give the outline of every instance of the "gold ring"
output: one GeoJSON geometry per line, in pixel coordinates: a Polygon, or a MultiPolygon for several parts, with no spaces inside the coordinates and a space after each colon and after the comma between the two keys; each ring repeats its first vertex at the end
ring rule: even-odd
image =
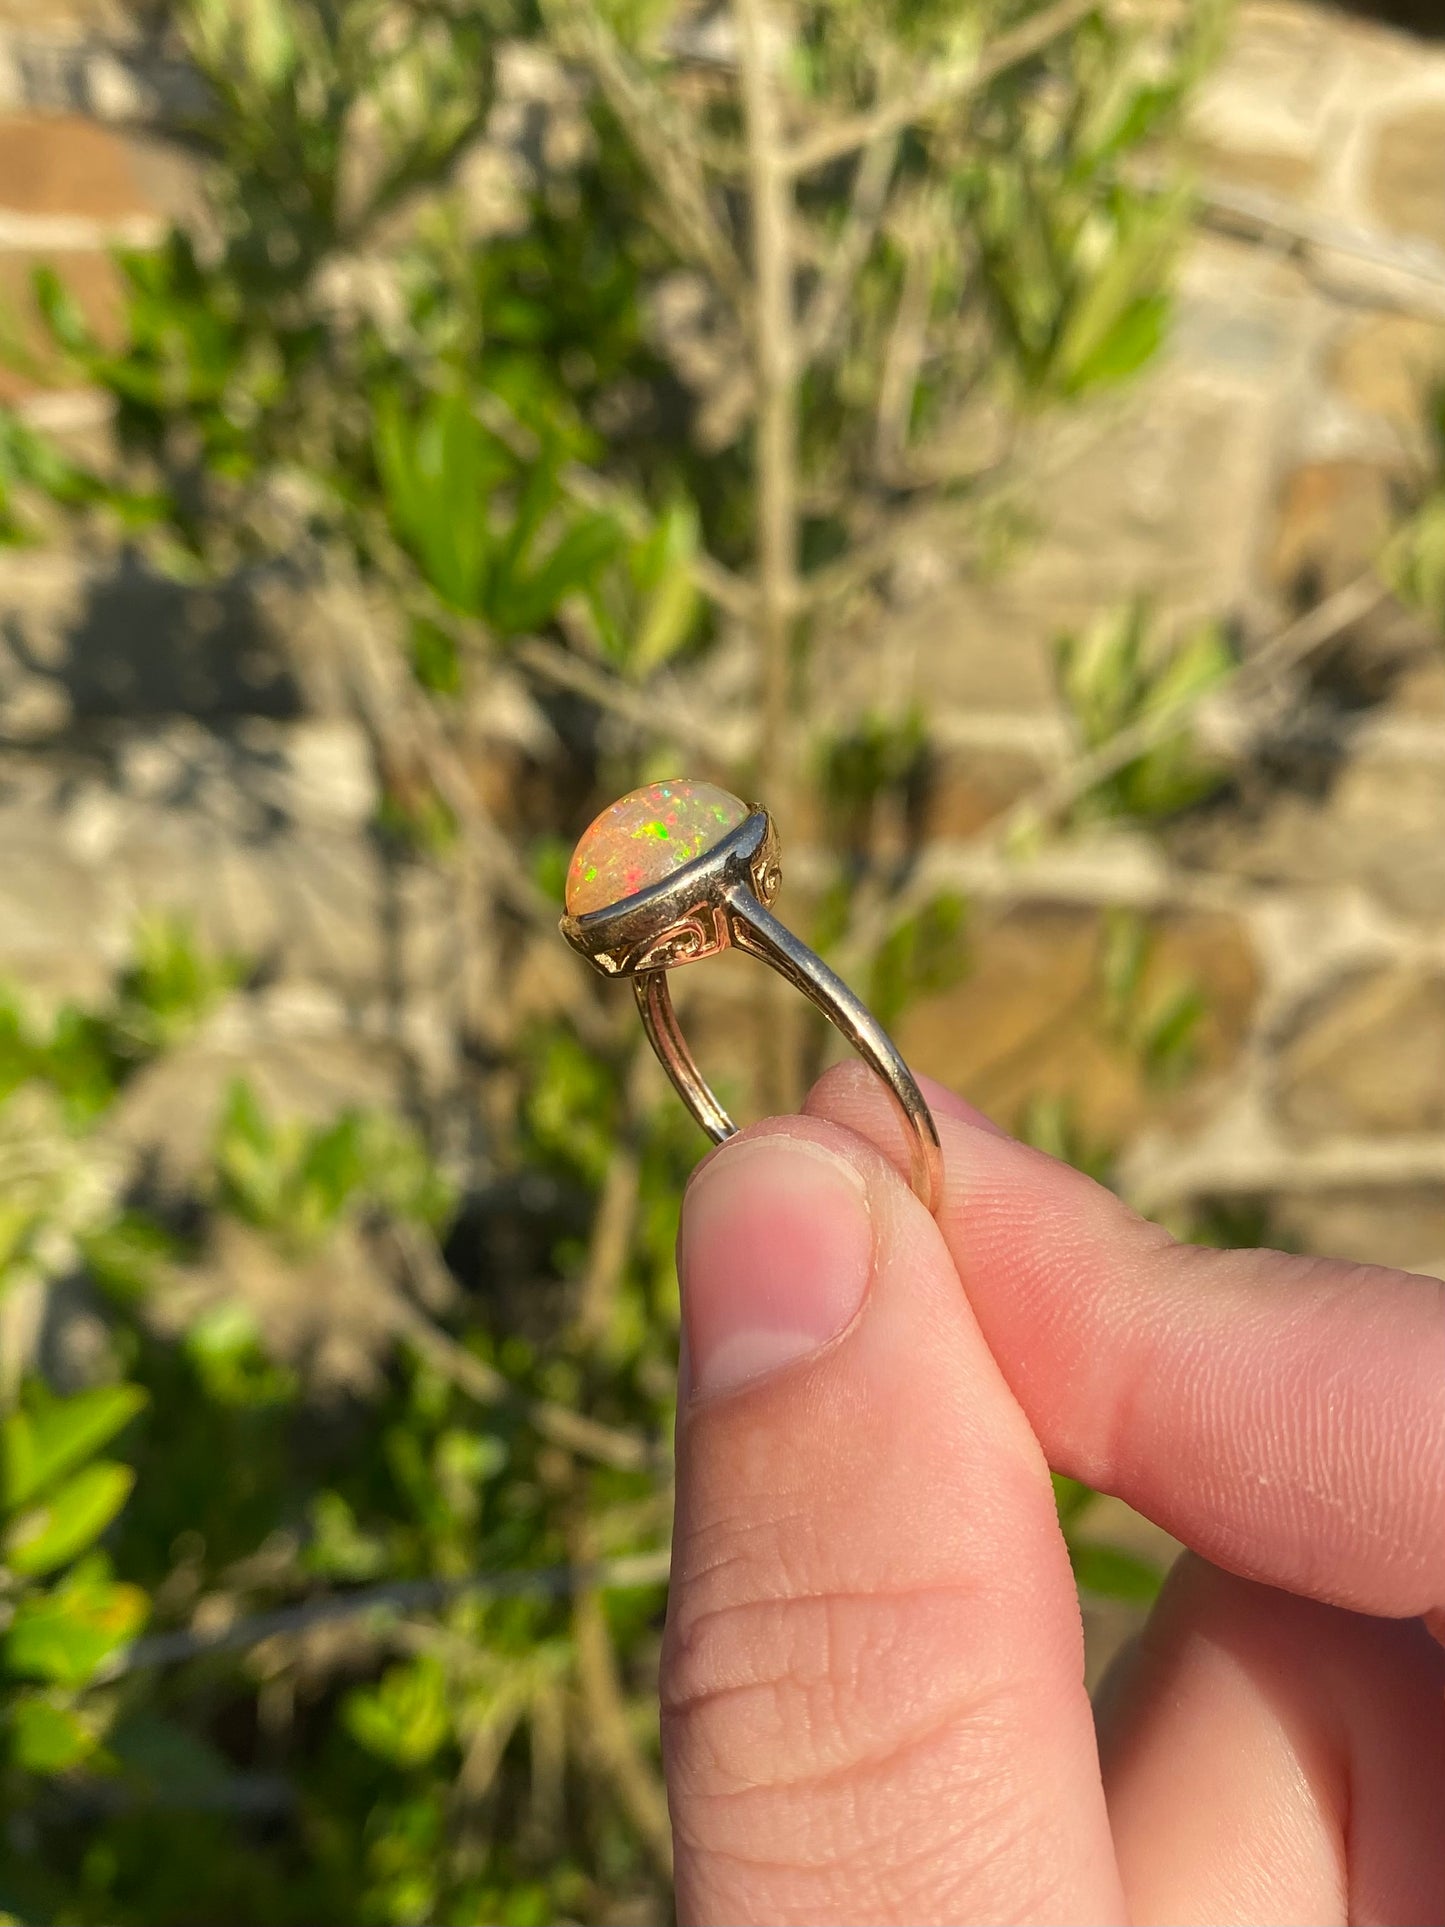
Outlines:
{"type": "Polygon", "coordinates": [[[738,1128],[705,1081],[679,1029],[666,972],[734,946],[770,965],[799,990],[838,1028],[888,1089],[909,1132],[913,1188],[932,1211],[942,1196],[943,1164],[937,1127],[922,1092],[885,1030],[839,977],[770,913],[781,883],[777,832],[769,812],[711,784],[680,779],[636,789],[599,814],[577,844],[567,875],[562,934],[603,976],[631,978],[647,1036],[679,1094],[705,1132],[720,1144],[738,1128]]]}

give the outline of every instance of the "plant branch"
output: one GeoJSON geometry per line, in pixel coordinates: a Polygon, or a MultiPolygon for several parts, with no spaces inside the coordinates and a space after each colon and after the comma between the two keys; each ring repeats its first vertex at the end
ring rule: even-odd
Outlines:
{"type": "Polygon", "coordinates": [[[576,1326],[579,1341],[588,1347],[602,1343],[609,1332],[636,1227],[641,1181],[641,1155],[637,1136],[641,1114],[655,1060],[641,1036],[634,1043],[623,1086],[623,1115],[594,1215],[579,1295],[576,1326]]]}
{"type": "MultiPolygon", "coordinates": [[[[507,1378],[436,1325],[416,1303],[398,1293],[393,1296],[390,1308],[393,1329],[436,1371],[480,1404],[513,1409],[546,1439],[586,1458],[624,1470],[664,1470],[668,1462],[665,1451],[639,1435],[606,1425],[564,1405],[519,1393],[507,1378]]],[[[389,1227],[391,1238],[411,1275],[426,1284],[430,1268],[443,1262],[429,1234],[414,1225],[395,1223],[389,1227]]]]}
{"type": "Polygon", "coordinates": [[[610,1776],[617,1797],[643,1839],[661,1875],[670,1882],[673,1874],[672,1834],[666,1795],[658,1774],[635,1743],[612,1639],[597,1589],[583,1585],[574,1591],[573,1624],[578,1684],[586,1719],[586,1743],[610,1776]]]}
{"type": "Polygon", "coordinates": [[[910,416],[926,346],[936,250],[930,243],[936,206],[933,197],[925,192],[916,199],[903,222],[903,242],[906,253],[903,283],[886,348],[878,388],[875,416],[874,463],[876,475],[886,483],[898,472],[907,445],[910,416]]]}
{"type": "Polygon", "coordinates": [[[473,1592],[499,1598],[514,1597],[564,1598],[585,1587],[597,1592],[646,1588],[667,1581],[671,1556],[666,1548],[598,1562],[590,1566],[566,1565],[391,1582],[346,1593],[326,1595],[296,1605],[242,1618],[208,1632],[186,1630],[157,1634],[135,1642],[104,1667],[97,1679],[98,1685],[143,1670],[181,1664],[198,1657],[250,1649],[271,1638],[300,1636],[320,1625],[375,1612],[424,1611],[473,1592]]]}
{"type": "Polygon", "coordinates": [[[893,177],[899,142],[897,133],[889,132],[868,144],[855,171],[848,214],[823,273],[813,291],[798,329],[797,355],[800,368],[826,358],[848,307],[849,297],[876,239],[893,177]]]}
{"type": "MultiPolygon", "coordinates": [[[[798,558],[796,340],[793,192],[786,172],[774,67],[777,57],[766,0],[734,0],[751,213],[756,296],[751,337],[757,411],[756,452],[756,633],[761,672],[761,728],[757,787],[783,821],[792,819],[792,634],[798,558]]],[[[762,1099],[769,1110],[785,1109],[794,1099],[797,1017],[780,979],[773,991],[776,1023],[761,1065],[762,1099]]]]}
{"type": "Polygon", "coordinates": [[[785,159],[788,171],[795,175],[810,173],[888,134],[898,133],[975,94],[1006,71],[1029,60],[1098,9],[1099,0],[1057,0],[1054,4],[1000,37],[969,65],[944,72],[881,104],[799,140],[785,159]]]}
{"type": "MultiPolygon", "coordinates": [[[[979,840],[982,846],[1005,847],[1021,833],[1047,827],[1097,785],[1186,727],[1190,716],[1204,698],[1201,692],[1191,690],[1145,715],[1050,776],[987,825],[979,840]]],[[[1366,571],[1279,632],[1206,693],[1214,701],[1228,688],[1240,700],[1259,695],[1277,678],[1376,609],[1391,593],[1372,571],[1366,571]]]]}
{"type": "Polygon", "coordinates": [[[682,748],[720,761],[716,738],[700,721],[660,698],[657,691],[624,683],[601,667],[543,637],[525,637],[508,646],[507,655],[537,679],[554,688],[576,694],[650,738],[670,737],[682,748]]]}
{"type": "MultiPolygon", "coordinates": [[[[1192,691],[1119,732],[1055,771],[987,824],[964,846],[967,855],[976,859],[1006,853],[1023,834],[1044,831],[1093,788],[1166,739],[1185,730],[1205,693],[1192,691]]],[[[1366,571],[1294,622],[1285,626],[1206,693],[1212,702],[1229,690],[1245,701],[1262,696],[1277,679],[1376,609],[1390,594],[1371,571],[1366,571]]],[[[851,926],[843,949],[849,958],[865,958],[873,954],[899,920],[916,910],[937,885],[919,874],[872,905],[851,926]]],[[[1010,888],[992,898],[995,923],[1002,920],[1025,892],[1010,888]]]]}
{"type": "Polygon", "coordinates": [[[718,222],[708,192],[697,136],[674,105],[647,80],[617,41],[598,9],[587,0],[552,0],[546,11],[553,14],[563,50],[589,67],[609,107],[647,171],[658,196],[657,223],[666,240],[683,259],[690,259],[705,271],[742,319],[750,311],[751,295],[747,277],[728,236],[718,222]]]}

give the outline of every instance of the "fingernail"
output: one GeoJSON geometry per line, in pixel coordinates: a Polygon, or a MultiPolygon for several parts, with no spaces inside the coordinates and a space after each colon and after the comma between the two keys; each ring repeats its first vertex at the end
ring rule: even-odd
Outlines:
{"type": "Polygon", "coordinates": [[[678,1257],[692,1393],[709,1394],[759,1376],[816,1350],[846,1328],[863,1303],[872,1269],[873,1237],[865,1180],[855,1165],[816,1141],[777,1134],[753,1138],[722,1148],[695,1177],[684,1200],[678,1257]]]}

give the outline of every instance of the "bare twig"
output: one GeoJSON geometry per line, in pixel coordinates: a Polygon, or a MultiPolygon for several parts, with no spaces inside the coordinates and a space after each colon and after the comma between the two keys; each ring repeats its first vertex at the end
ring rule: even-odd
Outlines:
{"type": "Polygon", "coordinates": [[[888,101],[799,140],[785,159],[786,168],[795,175],[811,172],[881,138],[927,120],[972,95],[1011,68],[1029,60],[1098,9],[1099,0],[1056,0],[1056,4],[1043,10],[992,43],[973,63],[922,81],[888,101]]]}
{"type": "Polygon", "coordinates": [[[1274,680],[1377,608],[1390,594],[1372,571],[1366,571],[1282,630],[1206,692],[1192,690],[1159,707],[1070,763],[1027,793],[985,828],[979,842],[996,847],[1010,843],[1021,831],[1046,827],[1089,791],[1168,738],[1178,735],[1205,695],[1216,700],[1227,688],[1239,699],[1262,693],[1274,680]]]}
{"type": "Polygon", "coordinates": [[[541,682],[580,696],[649,737],[669,737],[684,749],[717,758],[715,735],[693,716],[682,713],[674,704],[661,700],[657,692],[625,684],[604,670],[543,637],[526,637],[510,645],[508,655],[541,682]]]}
{"type": "Polygon", "coordinates": [[[586,1718],[586,1743],[611,1777],[616,1794],[643,1839],[662,1876],[670,1882],[673,1871],[672,1837],[666,1795],[659,1777],[634,1740],[611,1637],[597,1589],[582,1586],[574,1594],[573,1621],[578,1683],[586,1718]]]}
{"type": "Polygon", "coordinates": [[[855,172],[846,222],[833,248],[826,267],[812,294],[798,329],[797,354],[800,367],[827,358],[835,334],[847,311],[850,295],[876,239],[894,172],[898,147],[898,134],[889,132],[867,146],[855,172]]]}
{"type": "Polygon", "coordinates": [[[1445,303],[1445,251],[1425,240],[1405,241],[1344,221],[1258,188],[1212,179],[1203,182],[1195,192],[1199,220],[1222,230],[1272,240],[1283,240],[1299,250],[1347,257],[1382,271],[1383,275],[1404,277],[1426,285],[1432,292],[1419,306],[1429,316],[1439,316],[1445,303]]]}
{"type": "Polygon", "coordinates": [[[933,196],[925,192],[917,197],[902,226],[906,257],[903,284],[890,331],[879,382],[875,416],[874,465],[879,478],[886,481],[896,473],[907,444],[909,421],[925,349],[936,256],[932,235],[936,209],[933,196]]]}
{"type": "MultiPolygon", "coordinates": [[[[1328,644],[1386,600],[1389,592],[1371,572],[1365,572],[1294,622],[1284,627],[1207,692],[1192,691],[1066,763],[993,819],[968,841],[962,854],[975,860],[1003,856],[1023,833],[1045,830],[1092,789],[1152,748],[1189,728],[1191,715],[1206,695],[1212,702],[1228,691],[1244,702],[1264,695],[1279,677],[1328,644]]],[[[850,927],[845,948],[851,958],[871,955],[901,918],[915,911],[937,885],[920,872],[866,908],[850,927]]],[[[1023,871],[1010,871],[1017,881],[991,895],[994,920],[1000,922],[1027,893],[1023,871]]]]}
{"type": "Polygon", "coordinates": [[[585,1346],[603,1342],[610,1328],[637,1221],[641,1172],[638,1124],[655,1061],[643,1038],[637,1038],[623,1085],[623,1114],[594,1216],[579,1296],[576,1322],[577,1336],[585,1346]]]}
{"type": "Polygon", "coordinates": [[[709,194],[696,135],[673,102],[656,90],[618,43],[599,10],[584,0],[552,0],[549,10],[556,19],[560,45],[590,69],[602,93],[643,164],[658,194],[657,220],[660,231],[679,254],[700,266],[743,319],[750,312],[751,292],[742,264],[715,214],[709,194]]]}
{"type": "MultiPolygon", "coordinates": [[[[397,1293],[389,1305],[394,1328],[432,1368],[480,1404],[514,1408],[540,1435],[586,1458],[624,1470],[664,1470],[669,1462],[664,1449],[636,1434],[607,1425],[561,1404],[522,1395],[503,1375],[440,1328],[412,1301],[397,1293]]],[[[409,1270],[425,1279],[428,1266],[442,1262],[428,1234],[416,1226],[398,1223],[389,1228],[391,1237],[409,1270]]]]}
{"type": "MultiPolygon", "coordinates": [[[[786,820],[791,815],[792,763],[792,630],[796,593],[798,545],[795,303],[792,190],[785,167],[767,0],[734,0],[752,223],[756,301],[752,339],[757,411],[757,643],[761,658],[762,712],[758,783],[770,806],[786,820]]],[[[762,1060],[763,1099],[768,1109],[784,1109],[793,1099],[795,1044],[800,1037],[796,1016],[780,979],[775,989],[773,1045],[762,1060]]]]}
{"type": "Polygon", "coordinates": [[[832,600],[849,595],[899,558],[908,547],[947,527],[959,517],[960,502],[927,494],[884,519],[873,530],[861,534],[837,560],[805,574],[796,587],[799,609],[816,610],[832,600]]]}
{"type": "Polygon", "coordinates": [[[318,1598],[293,1606],[242,1618],[208,1632],[188,1630],[157,1634],[134,1643],[103,1668],[98,1684],[141,1670],[180,1664],[201,1656],[250,1649],[272,1638],[299,1636],[321,1625],[367,1614],[426,1610],[471,1593],[499,1597],[565,1598],[584,1587],[597,1592],[645,1588],[666,1581],[670,1565],[670,1552],[661,1549],[598,1562],[586,1567],[571,1565],[400,1581],[318,1598]]]}

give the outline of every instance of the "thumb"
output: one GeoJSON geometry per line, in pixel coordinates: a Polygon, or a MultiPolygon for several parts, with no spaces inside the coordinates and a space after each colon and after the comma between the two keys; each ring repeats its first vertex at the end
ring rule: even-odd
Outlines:
{"type": "Polygon", "coordinates": [[[686,1346],[672,1590],[662,1669],[663,1738],[677,1845],[678,1918],[726,1923],[1121,1918],[1087,1697],[1076,1599],[1041,1452],[982,1341],[935,1223],[871,1144],[824,1120],[793,1118],[762,1125],[710,1157],[686,1196],[679,1250],[686,1346]]]}

